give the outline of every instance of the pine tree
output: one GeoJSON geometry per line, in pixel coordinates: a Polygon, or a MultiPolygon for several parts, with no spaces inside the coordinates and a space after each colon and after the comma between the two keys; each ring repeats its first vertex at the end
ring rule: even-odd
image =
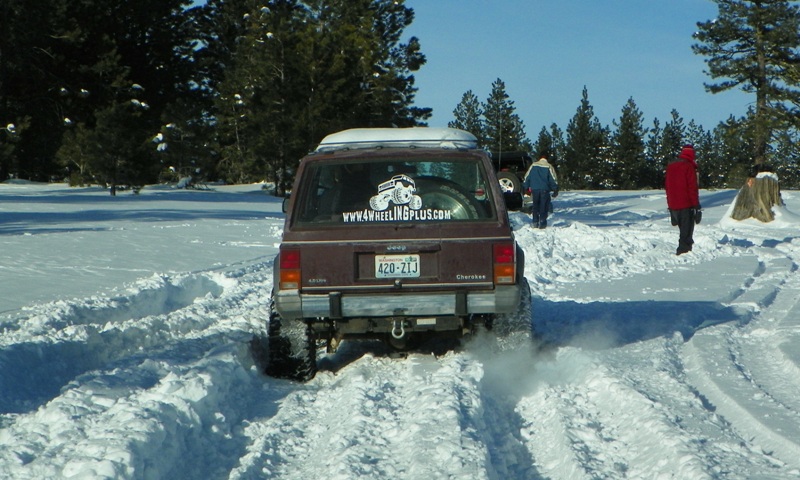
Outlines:
{"type": "Polygon", "coordinates": [[[289,185],[297,160],[326,134],[347,128],[405,126],[420,125],[430,114],[430,109],[412,106],[416,90],[412,73],[426,63],[418,40],[413,37],[405,44],[399,42],[404,29],[413,21],[413,11],[400,1],[378,0],[316,0],[301,2],[294,0],[275,0],[265,3],[252,0],[234,0],[212,4],[218,10],[206,13],[206,18],[220,18],[226,43],[208,55],[224,67],[211,70],[225,76],[214,84],[219,94],[214,114],[220,129],[221,170],[230,178],[257,177],[275,181],[279,195],[289,185]],[[230,58],[215,58],[218,53],[229,54],[230,58]]]}
{"type": "Polygon", "coordinates": [[[664,188],[664,180],[665,172],[664,163],[662,160],[665,156],[661,149],[661,138],[662,128],[659,119],[655,118],[652,125],[648,130],[648,134],[645,143],[645,153],[646,171],[643,184],[647,188],[664,188]]]}
{"type": "Polygon", "coordinates": [[[65,114],[66,87],[62,73],[57,66],[65,61],[56,50],[57,45],[63,41],[57,36],[64,21],[66,5],[54,5],[49,2],[32,2],[24,0],[3,0],[0,4],[0,181],[12,175],[35,180],[47,180],[52,170],[51,160],[60,142],[65,114]]]}
{"type": "Polygon", "coordinates": [[[686,126],[684,143],[693,145],[696,155],[698,166],[698,183],[701,188],[722,188],[724,185],[725,160],[719,157],[719,150],[716,146],[712,132],[707,131],[692,119],[686,126]]]}
{"type": "Polygon", "coordinates": [[[554,140],[550,132],[544,127],[542,127],[536,141],[533,146],[533,154],[536,159],[544,157],[548,158],[548,161],[556,158],[554,140]]]}
{"type": "Polygon", "coordinates": [[[564,160],[566,156],[566,145],[563,131],[554,122],[550,128],[549,136],[551,140],[551,146],[550,155],[548,158],[549,163],[551,163],[556,171],[559,171],[559,166],[564,164],[564,160]]]}
{"type": "Polygon", "coordinates": [[[485,145],[484,126],[482,117],[483,111],[479,100],[472,90],[469,90],[463,94],[461,101],[456,107],[453,112],[454,120],[447,123],[448,127],[461,129],[469,132],[476,136],[479,146],[483,147],[485,145]]]}
{"type": "Polygon", "coordinates": [[[211,0],[205,6],[200,17],[204,32],[203,43],[204,47],[200,53],[208,75],[207,84],[214,94],[214,102],[211,114],[214,121],[218,156],[215,171],[225,180],[232,183],[253,182],[264,179],[265,164],[258,149],[258,142],[265,127],[260,103],[266,103],[270,112],[280,101],[279,97],[265,98],[264,92],[270,92],[269,86],[276,75],[285,77],[285,71],[276,61],[282,43],[266,20],[273,17],[271,8],[252,0],[211,0]]]}
{"type": "Polygon", "coordinates": [[[247,163],[246,177],[263,181],[270,180],[276,185],[276,195],[282,196],[291,183],[291,174],[300,156],[308,150],[306,125],[298,120],[307,115],[307,105],[300,100],[307,96],[310,82],[308,65],[306,63],[307,39],[298,34],[309,28],[303,8],[298,2],[292,1],[271,2],[271,7],[265,8],[259,5],[251,12],[245,42],[239,44],[237,57],[248,76],[248,83],[241,92],[247,111],[247,115],[250,151],[253,155],[247,163]]]}
{"type": "Polygon", "coordinates": [[[754,124],[754,161],[757,166],[766,162],[770,140],[775,129],[787,124],[798,125],[798,113],[800,106],[800,53],[798,49],[800,45],[800,8],[793,2],[782,0],[715,0],[719,8],[718,19],[697,23],[699,30],[694,37],[700,42],[692,46],[694,53],[707,56],[708,74],[714,79],[724,79],[715,84],[706,84],[707,90],[713,93],[722,92],[737,87],[756,96],[755,111],[752,120],[754,124]]]}
{"type": "Polygon", "coordinates": [[[150,147],[156,150],[158,159],[159,177],[158,182],[176,181],[185,176],[191,176],[195,182],[207,181],[212,178],[217,178],[215,167],[216,159],[210,154],[211,150],[209,140],[212,136],[211,127],[203,120],[209,110],[203,101],[197,102],[194,96],[179,97],[166,108],[162,115],[163,125],[151,138],[150,147]]]}
{"type": "Polygon", "coordinates": [[[561,174],[566,188],[579,189],[595,189],[602,187],[605,173],[602,167],[603,159],[603,150],[607,143],[605,130],[595,116],[588,98],[588,89],[583,87],[581,103],[566,129],[566,157],[561,174]]]}
{"type": "Polygon", "coordinates": [[[331,120],[319,130],[321,135],[345,128],[358,127],[420,126],[430,115],[431,109],[412,106],[416,91],[413,73],[425,64],[426,58],[421,52],[421,46],[417,37],[410,37],[407,43],[399,43],[405,28],[413,22],[414,12],[400,0],[315,0],[307,2],[314,31],[306,30],[304,35],[314,43],[308,48],[311,55],[310,62],[314,67],[312,103],[325,113],[318,118],[331,120]]]}
{"type": "Polygon", "coordinates": [[[775,156],[785,160],[776,165],[776,172],[781,180],[781,184],[787,188],[794,189],[800,188],[800,142],[797,141],[798,136],[797,131],[791,130],[777,132],[775,143],[775,156]]]}
{"type": "Polygon", "coordinates": [[[421,125],[431,114],[431,109],[412,105],[418,89],[414,86],[415,78],[412,72],[419,70],[427,61],[421,50],[421,45],[417,37],[410,37],[407,43],[399,43],[405,30],[414,21],[414,10],[404,5],[404,0],[373,0],[366,12],[372,12],[375,53],[373,58],[377,67],[370,72],[372,83],[366,86],[371,87],[367,97],[372,98],[373,116],[378,115],[386,118],[376,123],[388,121],[391,126],[408,127],[421,125]]]}
{"type": "Polygon", "coordinates": [[[531,145],[525,134],[523,122],[515,112],[516,108],[506,91],[504,82],[498,78],[492,85],[491,93],[483,105],[485,141],[485,147],[494,152],[523,151],[531,151],[531,145]]]}
{"type": "Polygon", "coordinates": [[[670,120],[662,127],[659,119],[654,119],[653,125],[649,130],[649,134],[646,141],[645,160],[646,165],[645,169],[647,181],[645,185],[650,188],[663,188],[666,167],[670,162],[674,161],[682,146],[688,142],[685,130],[684,120],[677,111],[673,109],[670,115],[670,120]]]}
{"type": "Polygon", "coordinates": [[[614,167],[611,171],[612,184],[617,188],[624,189],[632,189],[644,186],[643,181],[646,177],[645,150],[644,137],[646,133],[643,123],[643,115],[631,97],[623,108],[619,122],[614,122],[616,129],[612,136],[611,142],[614,167]]]}
{"type": "MultiPolygon", "coordinates": [[[[138,183],[154,179],[155,151],[139,151],[136,160],[123,168],[112,167],[133,152],[112,152],[107,149],[115,145],[128,147],[133,140],[137,148],[151,138],[161,124],[160,116],[167,106],[195,88],[193,59],[196,31],[182,0],[143,0],[138,2],[83,0],[50,3],[45,17],[47,28],[35,33],[42,61],[36,68],[43,74],[42,88],[50,93],[40,97],[47,101],[49,112],[31,110],[31,135],[37,129],[47,129],[46,133],[35,137],[35,142],[51,149],[38,155],[43,171],[60,171],[66,166],[77,166],[83,174],[102,183],[138,183]],[[105,144],[99,149],[81,142],[98,141],[90,133],[100,128],[107,134],[125,137],[99,139],[105,144]],[[124,131],[111,125],[126,125],[124,131]],[[79,158],[69,157],[79,151],[79,158]]],[[[24,92],[18,87],[12,95],[25,97],[24,92]]],[[[25,11],[25,15],[39,20],[33,12],[25,11]]],[[[33,152],[22,152],[28,158],[33,152]]]]}
{"type": "Polygon", "coordinates": [[[753,147],[752,132],[750,122],[746,119],[736,119],[731,115],[725,122],[721,122],[713,131],[715,148],[722,162],[720,167],[721,173],[725,177],[724,184],[725,188],[734,188],[739,187],[746,182],[752,170],[752,158],[750,153],[753,147]]]}
{"type": "Polygon", "coordinates": [[[109,187],[110,195],[115,196],[118,186],[128,186],[139,188],[156,176],[156,166],[152,159],[152,154],[146,149],[147,141],[130,132],[137,132],[144,110],[135,102],[120,102],[96,113],[96,123],[84,146],[89,154],[89,165],[96,179],[109,187]]]}
{"type": "Polygon", "coordinates": [[[430,109],[413,106],[416,90],[413,73],[426,63],[418,38],[402,41],[404,29],[413,22],[414,12],[400,0],[208,0],[197,6],[186,0],[81,0],[45,1],[5,0],[0,3],[0,179],[12,173],[40,180],[69,168],[77,181],[140,182],[169,166],[208,170],[212,158],[229,180],[273,179],[280,190],[289,184],[297,159],[329,132],[349,127],[421,125],[430,115],[430,109]],[[114,146],[138,151],[136,160],[119,169],[129,152],[110,152],[114,146]],[[98,131],[127,138],[97,139],[98,131]],[[100,140],[106,143],[101,150],[88,143],[100,140]]]}
{"type": "Polygon", "coordinates": [[[700,168],[698,170],[698,183],[701,188],[719,188],[723,186],[721,179],[721,173],[724,167],[724,162],[717,157],[717,152],[715,148],[713,135],[693,120],[687,125],[686,132],[686,143],[693,145],[700,168]]]}
{"type": "Polygon", "coordinates": [[[665,123],[664,127],[661,133],[660,144],[660,150],[662,153],[662,167],[665,172],[668,163],[675,160],[676,156],[680,151],[683,145],[687,144],[686,131],[684,120],[674,108],[670,114],[671,116],[669,121],[665,123]]]}

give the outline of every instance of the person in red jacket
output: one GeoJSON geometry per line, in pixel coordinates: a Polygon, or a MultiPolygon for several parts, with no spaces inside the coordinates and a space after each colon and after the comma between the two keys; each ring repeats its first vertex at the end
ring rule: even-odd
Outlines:
{"type": "Polygon", "coordinates": [[[676,161],[669,164],[666,169],[665,186],[668,208],[670,212],[672,224],[679,227],[679,241],[676,254],[680,255],[692,251],[694,225],[700,222],[702,213],[699,199],[698,178],[695,151],[692,145],[685,145],[679,154],[676,161]]]}

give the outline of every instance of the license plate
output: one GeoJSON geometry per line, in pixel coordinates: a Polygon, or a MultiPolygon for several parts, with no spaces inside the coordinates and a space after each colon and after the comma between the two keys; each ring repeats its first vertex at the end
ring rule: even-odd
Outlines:
{"type": "Polygon", "coordinates": [[[375,278],[399,278],[420,277],[420,256],[417,254],[407,254],[405,255],[376,255],[375,260],[375,278]]]}

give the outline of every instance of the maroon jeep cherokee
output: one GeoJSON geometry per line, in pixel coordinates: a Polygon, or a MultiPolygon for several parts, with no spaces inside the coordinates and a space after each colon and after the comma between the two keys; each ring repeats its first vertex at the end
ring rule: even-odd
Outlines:
{"type": "Polygon", "coordinates": [[[489,156],[477,147],[474,135],[451,128],[404,128],[400,129],[354,129],[327,136],[315,151],[301,160],[288,204],[282,241],[274,268],[274,283],[267,339],[266,370],[271,376],[307,380],[316,374],[316,350],[323,345],[332,353],[343,339],[380,339],[401,350],[412,348],[418,341],[431,336],[462,337],[481,325],[488,327],[522,311],[530,322],[530,292],[523,270],[523,253],[514,240],[506,203],[510,199],[521,202],[521,195],[502,193],[489,156]]]}

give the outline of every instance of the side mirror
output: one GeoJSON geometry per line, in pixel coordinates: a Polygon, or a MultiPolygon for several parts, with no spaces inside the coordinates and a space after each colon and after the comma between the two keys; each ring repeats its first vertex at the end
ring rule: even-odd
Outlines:
{"type": "Polygon", "coordinates": [[[503,192],[503,195],[506,206],[509,211],[516,211],[521,209],[523,205],[523,196],[521,192],[503,192]]]}
{"type": "Polygon", "coordinates": [[[290,196],[286,196],[283,200],[282,205],[282,211],[283,213],[287,213],[290,199],[290,196]]]}

